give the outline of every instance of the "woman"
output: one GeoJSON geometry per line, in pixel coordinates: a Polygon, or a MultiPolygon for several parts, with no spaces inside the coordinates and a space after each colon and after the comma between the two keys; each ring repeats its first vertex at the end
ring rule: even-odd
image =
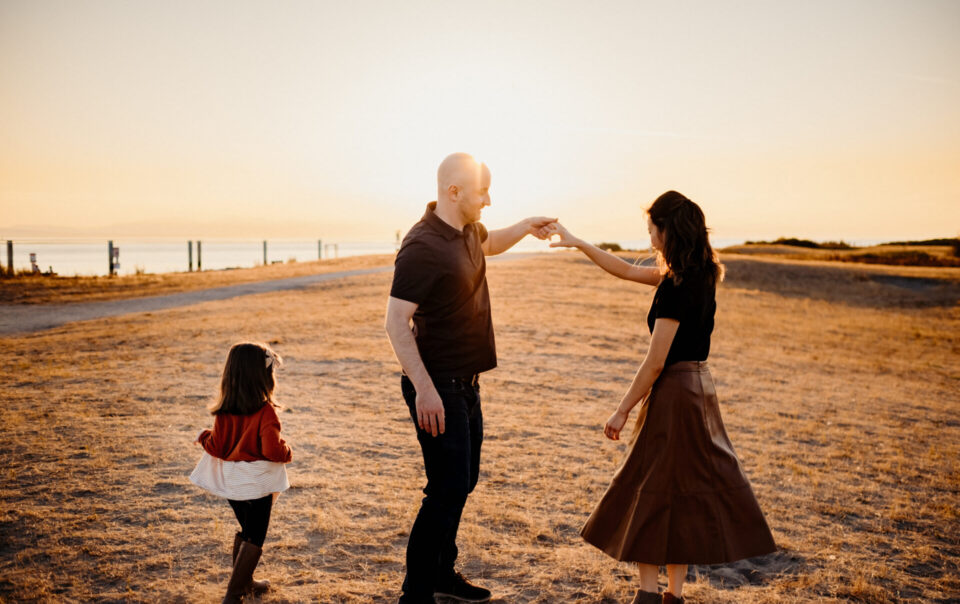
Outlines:
{"type": "Polygon", "coordinates": [[[695,203],[673,190],[659,196],[647,211],[651,244],[658,254],[659,268],[635,266],[578,238],[558,223],[546,228],[559,238],[551,247],[576,247],[602,268],[616,277],[658,287],[646,321],[652,334],[649,349],[631,385],[604,427],[604,435],[617,441],[632,408],[641,404],[631,449],[580,533],[585,540],[618,560],[639,563],[640,587],[632,603],[683,602],[682,590],[688,564],[721,564],[776,551],[771,534],[721,421],[714,384],[706,364],[714,322],[716,286],[724,271],[709,243],[703,212],[695,203]],[[669,585],[661,600],[657,586],[658,568],[666,564],[669,585]]]}

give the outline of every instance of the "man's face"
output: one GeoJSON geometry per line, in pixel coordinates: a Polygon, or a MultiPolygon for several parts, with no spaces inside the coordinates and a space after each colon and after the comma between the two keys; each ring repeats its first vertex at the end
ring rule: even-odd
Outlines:
{"type": "Polygon", "coordinates": [[[491,182],[491,175],[489,170],[485,164],[482,164],[478,172],[478,177],[471,183],[466,185],[462,188],[459,203],[461,215],[465,223],[469,224],[481,220],[481,213],[483,208],[490,205],[490,199],[489,190],[491,182]]]}

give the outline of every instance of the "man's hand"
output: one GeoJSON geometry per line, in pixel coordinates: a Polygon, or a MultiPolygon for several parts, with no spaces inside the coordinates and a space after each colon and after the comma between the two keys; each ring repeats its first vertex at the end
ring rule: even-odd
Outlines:
{"type": "Polygon", "coordinates": [[[445,420],[443,404],[441,399],[435,388],[431,385],[426,391],[422,392],[417,390],[415,407],[416,407],[418,426],[423,430],[429,432],[435,437],[439,434],[443,434],[445,430],[445,420]]]}
{"type": "Polygon", "coordinates": [[[540,217],[532,217],[525,219],[527,229],[526,233],[534,236],[542,240],[548,239],[544,234],[544,229],[550,225],[557,222],[558,218],[540,217]]]}
{"type": "Polygon", "coordinates": [[[628,415],[617,409],[610,417],[607,421],[604,427],[604,435],[611,440],[619,440],[619,435],[627,420],[628,415]]]}

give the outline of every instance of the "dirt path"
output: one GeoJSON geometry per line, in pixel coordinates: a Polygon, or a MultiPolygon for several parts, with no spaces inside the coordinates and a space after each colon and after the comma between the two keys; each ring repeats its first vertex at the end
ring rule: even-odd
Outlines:
{"type": "Polygon", "coordinates": [[[67,323],[122,315],[132,313],[156,311],[248,295],[277,291],[302,289],[321,282],[355,276],[392,271],[392,266],[378,267],[255,282],[156,296],[98,302],[46,305],[0,305],[0,335],[24,334],[58,327],[67,323]]]}
{"type": "MultiPolygon", "coordinates": [[[[0,336],[25,334],[55,328],[68,323],[142,312],[149,312],[187,306],[203,302],[221,300],[253,294],[289,290],[299,290],[325,281],[393,271],[393,265],[384,266],[253,282],[170,294],[108,301],[37,305],[9,304],[0,304],[0,336]]],[[[487,259],[488,263],[509,259],[519,259],[529,257],[534,254],[516,253],[487,259]]]]}

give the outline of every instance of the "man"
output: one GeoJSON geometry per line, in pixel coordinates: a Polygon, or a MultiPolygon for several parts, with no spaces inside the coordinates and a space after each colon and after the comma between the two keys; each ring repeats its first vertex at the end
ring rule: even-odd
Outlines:
{"type": "Polygon", "coordinates": [[[540,217],[528,218],[512,226],[488,232],[479,222],[482,209],[490,204],[489,190],[491,178],[489,169],[464,152],[445,157],[438,170],[438,198],[405,237],[396,258],[393,283],[387,309],[385,325],[391,344],[402,367],[401,389],[417,431],[427,477],[422,504],[409,536],[400,604],[434,603],[434,593],[466,602],[487,602],[492,594],[486,589],[470,584],[454,567],[458,552],[455,542],[463,508],[479,477],[480,450],[483,437],[478,375],[497,366],[484,257],[505,252],[528,234],[539,235],[539,230],[557,219],[540,217]]]}

